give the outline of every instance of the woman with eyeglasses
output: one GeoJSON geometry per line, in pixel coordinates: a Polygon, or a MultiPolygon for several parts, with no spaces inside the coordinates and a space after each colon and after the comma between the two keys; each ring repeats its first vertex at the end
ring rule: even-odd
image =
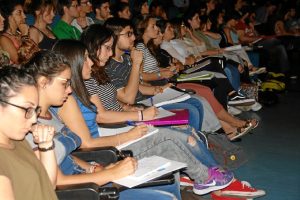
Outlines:
{"type": "Polygon", "coordinates": [[[54,190],[56,183],[56,178],[57,168],[55,155],[53,150],[55,146],[53,141],[54,127],[43,125],[34,125],[37,120],[37,116],[40,112],[40,108],[38,105],[38,94],[34,78],[26,72],[13,66],[5,66],[0,69],[0,164],[0,199],[10,200],[12,199],[21,200],[25,199],[38,200],[57,200],[54,190]],[[34,140],[39,150],[39,154],[35,155],[26,140],[24,140],[26,134],[33,135],[34,140]]]}
{"type": "MultiPolygon", "coordinates": [[[[100,166],[99,164],[94,162],[88,163],[70,155],[72,151],[81,146],[81,139],[67,127],[58,115],[56,107],[58,107],[64,104],[72,90],[70,84],[71,75],[72,73],[68,62],[63,55],[49,51],[41,51],[33,56],[31,60],[26,64],[25,68],[33,73],[38,84],[39,100],[39,104],[41,107],[41,113],[37,121],[47,124],[52,124],[55,128],[56,135],[54,137],[60,142],[56,142],[56,144],[62,143],[65,151],[57,149],[57,144],[54,149],[58,153],[57,157],[65,156],[65,159],[60,162],[57,176],[57,185],[77,184],[82,183],[88,183],[92,182],[102,186],[119,179],[134,173],[137,168],[137,162],[134,158],[128,157],[123,160],[105,167],[100,166]],[[62,138],[65,135],[72,138],[69,140],[62,138]]],[[[135,198],[140,199],[142,198],[147,200],[158,199],[169,200],[174,199],[173,195],[167,193],[165,194],[158,190],[131,189],[120,192],[120,199],[131,199],[135,198]]],[[[33,148],[32,138],[27,137],[31,144],[33,148]]]]}

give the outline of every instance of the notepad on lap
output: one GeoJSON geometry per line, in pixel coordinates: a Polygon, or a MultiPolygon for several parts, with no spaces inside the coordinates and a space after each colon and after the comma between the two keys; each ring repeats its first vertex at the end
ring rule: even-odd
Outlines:
{"type": "Polygon", "coordinates": [[[189,74],[199,70],[204,67],[210,64],[211,64],[211,60],[209,59],[207,60],[206,60],[202,62],[200,61],[199,63],[195,64],[195,66],[186,70],[185,71],[186,74],[189,74]]]}
{"type": "Polygon", "coordinates": [[[177,79],[178,82],[190,81],[194,81],[209,80],[213,78],[214,76],[214,74],[207,71],[199,71],[201,72],[197,72],[189,74],[181,74],[177,79]]]}
{"type": "Polygon", "coordinates": [[[241,50],[242,48],[242,46],[240,45],[233,45],[235,46],[230,46],[225,48],[224,50],[226,51],[230,51],[241,50]]]}
{"type": "Polygon", "coordinates": [[[123,178],[118,180],[112,181],[114,182],[121,185],[131,188],[146,182],[150,180],[154,179],[176,170],[187,167],[188,166],[184,163],[171,160],[162,157],[156,156],[152,156],[150,157],[145,157],[138,161],[138,167],[134,174],[123,178]]]}
{"type": "MultiPolygon", "coordinates": [[[[118,129],[114,129],[100,128],[102,127],[98,128],[98,129],[101,134],[101,136],[111,136],[126,132],[135,127],[133,126],[126,126],[126,127],[118,129]]],[[[156,128],[152,126],[148,126],[148,133],[143,136],[135,140],[130,141],[122,144],[118,146],[115,147],[118,149],[122,149],[130,145],[148,137],[156,133],[158,133],[159,130],[156,128]]]]}
{"type": "Polygon", "coordinates": [[[172,114],[173,113],[175,114],[172,116],[162,118],[154,120],[144,121],[145,124],[149,124],[155,126],[162,126],[177,125],[181,125],[188,124],[189,122],[189,114],[188,110],[183,109],[180,109],[176,110],[171,110],[172,114]]]}
{"type": "Polygon", "coordinates": [[[175,90],[171,88],[167,88],[165,89],[164,89],[163,93],[161,93],[157,94],[150,98],[143,100],[137,103],[145,104],[143,105],[147,106],[154,106],[158,107],[169,104],[180,102],[184,101],[192,97],[189,94],[175,90]]]}

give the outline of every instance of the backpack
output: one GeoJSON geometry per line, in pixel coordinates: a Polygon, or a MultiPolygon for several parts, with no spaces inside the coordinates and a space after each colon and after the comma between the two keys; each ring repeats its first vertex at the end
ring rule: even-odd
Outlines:
{"type": "Polygon", "coordinates": [[[206,135],[208,142],[208,144],[209,148],[213,155],[215,159],[224,169],[228,170],[232,170],[236,169],[246,163],[248,160],[247,154],[244,152],[243,148],[230,142],[230,141],[225,134],[211,133],[207,133],[206,135]]]}

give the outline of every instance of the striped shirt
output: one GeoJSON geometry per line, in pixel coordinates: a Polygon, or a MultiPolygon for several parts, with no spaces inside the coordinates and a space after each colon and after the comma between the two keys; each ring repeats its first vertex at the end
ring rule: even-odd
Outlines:
{"type": "Polygon", "coordinates": [[[147,47],[142,43],[138,43],[136,47],[137,50],[141,50],[143,53],[143,72],[152,73],[161,71],[159,69],[159,65],[157,60],[151,53],[147,47]]]}
{"type": "Polygon", "coordinates": [[[106,110],[121,111],[122,111],[122,107],[121,106],[117,100],[117,92],[116,88],[113,84],[109,83],[107,83],[103,85],[98,84],[98,83],[95,79],[91,78],[88,80],[84,81],[86,87],[88,91],[90,96],[97,95],[98,95],[99,99],[100,99],[103,106],[106,110]]]}

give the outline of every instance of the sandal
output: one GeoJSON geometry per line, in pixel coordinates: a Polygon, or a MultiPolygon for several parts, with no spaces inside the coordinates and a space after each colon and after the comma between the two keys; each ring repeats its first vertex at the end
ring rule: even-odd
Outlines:
{"type": "Polygon", "coordinates": [[[258,126],[259,122],[257,119],[248,119],[247,121],[246,119],[246,123],[245,126],[250,125],[252,130],[253,129],[254,129],[258,126]]]}
{"type": "Polygon", "coordinates": [[[245,135],[251,130],[252,130],[252,124],[247,122],[243,127],[238,127],[236,132],[231,132],[226,134],[228,137],[230,141],[232,141],[245,135]],[[232,135],[231,137],[229,136],[232,135]]]}

